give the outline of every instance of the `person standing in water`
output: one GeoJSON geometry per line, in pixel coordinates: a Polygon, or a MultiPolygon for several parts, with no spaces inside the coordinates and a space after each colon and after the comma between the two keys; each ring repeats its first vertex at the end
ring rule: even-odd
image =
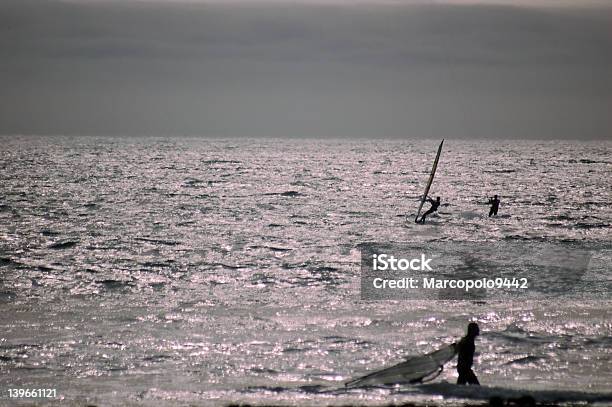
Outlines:
{"type": "Polygon", "coordinates": [[[489,217],[494,216],[492,215],[497,215],[499,207],[500,201],[498,197],[498,195],[494,195],[494,197],[489,199],[489,202],[487,203],[491,204],[490,212],[489,213],[489,217]]]}
{"type": "Polygon", "coordinates": [[[425,220],[426,216],[432,213],[437,211],[439,206],[440,206],[440,197],[438,196],[435,201],[431,198],[427,198],[427,201],[431,203],[431,205],[430,209],[423,214],[419,222],[421,223],[425,223],[425,220]]]}
{"type": "Polygon", "coordinates": [[[457,345],[458,356],[457,371],[459,375],[457,382],[458,385],[466,385],[464,384],[476,385],[480,384],[475,374],[472,369],[474,353],[475,353],[475,339],[479,334],[479,326],[473,322],[468,324],[466,336],[461,339],[457,345]]]}

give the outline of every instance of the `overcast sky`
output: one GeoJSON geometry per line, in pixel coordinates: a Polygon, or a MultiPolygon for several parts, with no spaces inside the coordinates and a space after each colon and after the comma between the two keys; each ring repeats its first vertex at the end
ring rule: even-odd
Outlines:
{"type": "Polygon", "coordinates": [[[321,0],[211,0],[207,1],[147,0],[100,1],[93,0],[1,0],[0,5],[0,134],[183,134],[213,137],[396,137],[585,138],[612,138],[612,1],[516,0],[379,1],[321,0]]]}

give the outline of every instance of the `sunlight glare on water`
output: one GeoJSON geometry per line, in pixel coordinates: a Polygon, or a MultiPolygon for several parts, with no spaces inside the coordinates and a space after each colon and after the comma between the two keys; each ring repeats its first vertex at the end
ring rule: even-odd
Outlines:
{"type": "MultiPolygon", "coordinates": [[[[423,226],[411,223],[439,141],[363,141],[211,140],[172,138],[5,137],[1,139],[0,268],[3,277],[0,287],[0,362],[2,387],[57,388],[64,399],[121,405],[125,401],[172,401],[215,405],[233,402],[275,402],[299,405],[356,403],[378,405],[401,401],[440,400],[438,387],[339,391],[347,379],[458,340],[470,319],[478,321],[483,332],[478,341],[476,369],[482,382],[489,386],[598,393],[609,391],[612,338],[610,300],[563,300],[471,303],[447,301],[360,301],[358,244],[365,242],[492,241],[505,240],[567,242],[597,253],[609,248],[612,212],[611,143],[454,141],[447,140],[431,195],[443,197],[440,213],[423,226]],[[499,219],[487,219],[486,198],[498,193],[502,200],[499,219]]],[[[437,382],[457,380],[454,368],[447,368],[437,382]]]]}

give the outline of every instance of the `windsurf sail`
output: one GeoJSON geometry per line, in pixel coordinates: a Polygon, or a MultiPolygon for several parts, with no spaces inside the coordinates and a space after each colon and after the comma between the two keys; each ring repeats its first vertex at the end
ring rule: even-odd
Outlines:
{"type": "Polygon", "coordinates": [[[350,388],[365,386],[369,386],[391,384],[408,384],[421,382],[428,378],[435,377],[442,369],[443,365],[453,359],[457,351],[455,344],[451,344],[440,349],[425,355],[415,356],[409,358],[405,361],[396,365],[364,376],[350,381],[345,384],[345,387],[350,388]]]}
{"type": "Polygon", "coordinates": [[[442,148],[444,142],[444,138],[440,144],[437,153],[436,157],[434,161],[430,175],[420,204],[415,218],[415,222],[418,222],[418,218],[424,204],[427,199],[428,194],[434,178],[439,160],[441,154],[442,148]]]}

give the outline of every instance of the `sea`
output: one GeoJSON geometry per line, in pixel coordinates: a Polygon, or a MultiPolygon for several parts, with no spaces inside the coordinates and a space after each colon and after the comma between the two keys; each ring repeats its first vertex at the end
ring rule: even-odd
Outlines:
{"type": "Polygon", "coordinates": [[[440,140],[374,140],[210,139],[195,137],[150,137],[0,136],[0,405],[219,406],[234,404],[305,406],[334,405],[378,406],[405,403],[452,406],[483,402],[494,396],[513,398],[528,395],[539,402],[612,404],[612,270],[609,261],[579,298],[555,292],[543,298],[498,298],[493,294],[482,300],[368,300],[361,297],[360,246],[367,242],[450,245],[459,242],[476,247],[502,242],[547,243],[609,259],[612,233],[612,141],[446,140],[430,195],[442,197],[442,206],[423,226],[413,221],[440,140]],[[461,339],[468,321],[480,324],[474,368],[482,387],[457,386],[454,361],[436,379],[426,384],[345,389],[344,382],[461,339]],[[496,193],[502,199],[498,217],[489,218],[487,200],[496,193]],[[46,397],[18,397],[18,389],[50,389],[46,397]]]}

